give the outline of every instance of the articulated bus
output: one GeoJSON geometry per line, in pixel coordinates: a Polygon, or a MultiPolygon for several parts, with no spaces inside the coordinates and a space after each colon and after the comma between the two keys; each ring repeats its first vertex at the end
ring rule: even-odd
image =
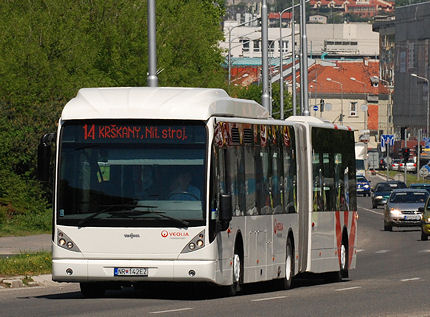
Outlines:
{"type": "Polygon", "coordinates": [[[39,146],[39,171],[41,180],[49,179],[50,140],[56,140],[55,173],[50,173],[54,183],[52,251],[52,279],[59,282],[79,282],[84,296],[101,296],[108,287],[119,285],[142,285],[146,282],[206,282],[219,285],[233,296],[246,283],[275,280],[285,289],[289,289],[295,275],[306,272],[327,273],[337,279],[348,276],[348,271],[356,266],[357,222],[354,143],[353,130],[309,117],[291,117],[285,121],[274,120],[259,103],[229,97],[224,90],[196,88],[95,88],[81,89],[63,110],[56,134],[44,135],[39,146]]]}

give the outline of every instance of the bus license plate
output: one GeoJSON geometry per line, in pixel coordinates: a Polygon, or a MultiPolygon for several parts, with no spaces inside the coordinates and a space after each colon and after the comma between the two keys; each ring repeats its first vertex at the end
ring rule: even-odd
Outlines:
{"type": "Polygon", "coordinates": [[[114,276],[148,276],[148,268],[114,268],[114,276]]]}

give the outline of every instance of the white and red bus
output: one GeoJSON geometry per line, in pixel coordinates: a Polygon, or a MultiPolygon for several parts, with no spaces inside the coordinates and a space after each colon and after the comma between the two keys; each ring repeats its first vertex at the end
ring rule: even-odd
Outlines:
{"type": "Polygon", "coordinates": [[[345,277],[356,264],[357,225],[354,142],[353,131],[309,117],[291,117],[285,121],[275,120],[257,102],[231,98],[221,89],[179,88],[145,88],[98,88],[82,89],[63,109],[56,136],[46,135],[39,146],[39,170],[41,179],[48,179],[49,139],[56,138],[55,170],[54,174],[53,280],[61,282],[79,282],[84,296],[101,296],[111,285],[166,281],[189,282],[208,282],[223,286],[233,295],[243,284],[278,279],[283,288],[289,288],[294,275],[304,272],[332,272],[335,277],[345,277]]]}

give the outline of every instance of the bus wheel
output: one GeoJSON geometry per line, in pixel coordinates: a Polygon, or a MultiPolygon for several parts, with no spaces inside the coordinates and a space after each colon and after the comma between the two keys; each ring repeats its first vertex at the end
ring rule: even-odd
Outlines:
{"type": "Polygon", "coordinates": [[[240,254],[236,248],[233,257],[232,269],[233,281],[232,285],[227,286],[226,289],[226,295],[229,296],[234,296],[239,292],[241,291],[241,285],[243,280],[242,275],[243,277],[242,267],[243,269],[242,260],[240,254]]]}
{"type": "Polygon", "coordinates": [[[294,274],[294,260],[293,249],[292,244],[290,239],[288,239],[287,244],[286,254],[285,265],[285,277],[281,279],[281,288],[285,290],[292,288],[292,282],[294,274]]]}
{"type": "Polygon", "coordinates": [[[347,243],[343,239],[340,251],[340,273],[342,278],[347,278],[348,276],[348,267],[347,263],[348,259],[348,250],[347,243]]]}
{"type": "Polygon", "coordinates": [[[105,293],[105,289],[102,283],[80,283],[80,287],[82,295],[87,298],[92,298],[103,297],[105,293]]]}

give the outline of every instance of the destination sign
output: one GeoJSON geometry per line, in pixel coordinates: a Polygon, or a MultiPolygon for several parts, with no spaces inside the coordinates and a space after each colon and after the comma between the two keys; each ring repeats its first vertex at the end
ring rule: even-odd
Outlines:
{"type": "Polygon", "coordinates": [[[205,126],[192,124],[188,125],[145,124],[136,124],[127,122],[109,123],[100,123],[102,122],[92,123],[87,122],[78,124],[74,123],[66,124],[63,129],[62,138],[63,142],[103,143],[166,143],[181,144],[200,143],[205,142],[206,133],[205,126]]]}
{"type": "Polygon", "coordinates": [[[84,140],[109,139],[134,139],[138,140],[143,139],[162,139],[184,141],[188,139],[187,131],[187,127],[184,126],[180,127],[172,127],[146,126],[124,125],[115,125],[117,124],[105,125],[85,124],[83,127],[84,140]]]}

